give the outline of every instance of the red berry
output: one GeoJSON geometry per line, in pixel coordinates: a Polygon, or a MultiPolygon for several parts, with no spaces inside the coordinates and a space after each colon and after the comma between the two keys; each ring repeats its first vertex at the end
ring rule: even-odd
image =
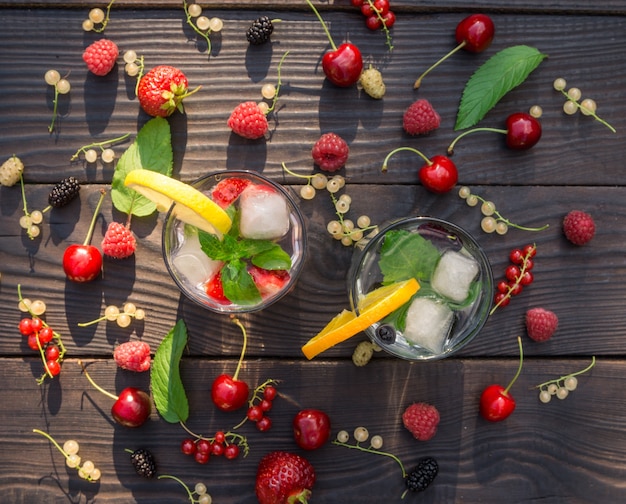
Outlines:
{"type": "Polygon", "coordinates": [[[260,504],[274,504],[292,502],[303,502],[311,501],[311,493],[316,478],[313,466],[304,458],[296,454],[279,451],[273,451],[264,456],[259,463],[256,476],[255,493],[260,504]]]}
{"type": "Polygon", "coordinates": [[[494,300],[494,304],[500,307],[504,307],[508,305],[510,302],[510,297],[505,293],[499,292],[495,295],[494,300]]]}
{"type": "Polygon", "coordinates": [[[32,319],[30,318],[24,318],[20,320],[18,327],[18,328],[20,332],[23,336],[27,336],[31,335],[34,331],[32,327],[32,319]]]}
{"type": "Polygon", "coordinates": [[[139,81],[137,94],[140,105],[147,114],[154,117],[165,117],[169,116],[177,110],[183,113],[183,108],[182,101],[187,97],[199,89],[198,87],[189,92],[188,85],[188,81],[184,73],[175,67],[166,65],[159,65],[148,72],[139,81]]]}
{"type": "Polygon", "coordinates": [[[221,304],[231,304],[230,300],[225,296],[220,272],[218,272],[207,282],[206,287],[206,292],[208,296],[217,302],[221,304]]]}
{"type": "Polygon", "coordinates": [[[374,3],[374,7],[378,13],[382,16],[383,16],[389,11],[390,5],[389,0],[375,0],[374,3]]]}
{"type": "Polygon", "coordinates": [[[256,405],[251,407],[250,407],[247,412],[247,418],[251,421],[256,422],[260,420],[263,416],[263,411],[260,406],[256,405]]]}
{"type": "Polygon", "coordinates": [[[510,285],[510,295],[515,296],[521,293],[523,289],[523,287],[520,283],[516,283],[512,282],[510,285]]]}
{"type": "Polygon", "coordinates": [[[186,455],[191,455],[195,453],[196,451],[196,444],[193,439],[187,438],[181,442],[181,451],[186,455]]]}
{"type": "Polygon", "coordinates": [[[263,395],[263,397],[268,400],[272,401],[276,398],[277,394],[277,388],[271,385],[269,385],[264,388],[263,395]]]}
{"type": "Polygon", "coordinates": [[[239,104],[232,112],[227,122],[228,126],[233,132],[242,137],[249,139],[258,139],[264,136],[269,128],[267,118],[256,102],[248,101],[239,104]]]}
{"type": "Polygon", "coordinates": [[[53,376],[57,376],[60,372],[61,371],[61,367],[58,361],[54,360],[48,360],[46,363],[47,372],[51,375],[53,376]]]}
{"type": "Polygon", "coordinates": [[[519,277],[521,272],[519,267],[516,265],[510,265],[506,268],[505,273],[505,277],[511,282],[516,282],[519,277]]]}
{"type": "Polygon", "coordinates": [[[520,265],[524,262],[524,258],[525,256],[521,249],[514,249],[510,251],[509,257],[510,261],[514,264],[520,264],[520,265]]]}
{"type": "Polygon", "coordinates": [[[376,16],[373,6],[368,3],[370,2],[365,1],[361,6],[361,13],[366,17],[376,16]]]}
{"type": "Polygon", "coordinates": [[[595,224],[592,216],[585,212],[578,210],[573,210],[566,215],[563,221],[563,231],[567,239],[572,243],[579,246],[587,243],[595,236],[595,224]]]}
{"type": "Polygon", "coordinates": [[[489,16],[482,14],[472,14],[461,21],[457,26],[455,32],[455,37],[458,44],[464,43],[464,50],[477,53],[484,51],[491,43],[494,37],[495,29],[493,22],[489,16]]]}
{"type": "Polygon", "coordinates": [[[30,349],[37,351],[38,351],[40,347],[38,337],[36,333],[33,333],[28,336],[27,343],[30,349]]]}
{"type": "Polygon", "coordinates": [[[225,441],[225,433],[222,431],[217,431],[214,437],[215,441],[218,443],[224,443],[225,441]]]}
{"type": "Polygon", "coordinates": [[[212,200],[223,208],[226,208],[232,204],[241,194],[248,185],[250,185],[251,181],[247,179],[235,177],[228,177],[218,182],[211,190],[211,196],[212,200]]]}
{"type": "Polygon", "coordinates": [[[375,31],[381,28],[382,24],[381,20],[378,16],[374,14],[366,18],[366,19],[365,23],[367,28],[373,31],[375,31]]]}
{"type": "Polygon", "coordinates": [[[247,401],[249,393],[249,388],[246,382],[242,380],[235,379],[231,376],[226,374],[220,374],[213,382],[211,390],[211,399],[216,406],[223,411],[234,411],[242,407],[247,401]]]}
{"type": "Polygon", "coordinates": [[[351,0],[351,5],[355,7],[361,7],[363,4],[364,0],[351,0]]]}
{"type": "Polygon", "coordinates": [[[213,441],[211,444],[211,455],[214,456],[220,456],[224,454],[224,446],[222,443],[213,441]]]}
{"type": "Polygon", "coordinates": [[[505,293],[509,292],[509,284],[507,281],[501,280],[497,285],[497,289],[499,293],[505,293]]]}
{"type": "Polygon", "coordinates": [[[314,161],[323,171],[333,172],[338,170],[344,166],[349,156],[349,145],[339,135],[330,132],[322,135],[314,145],[311,152],[314,161]]]}
{"type": "Polygon", "coordinates": [[[540,308],[532,308],[526,312],[525,319],[526,327],[528,336],[535,341],[540,342],[546,341],[551,338],[558,327],[558,317],[554,312],[540,308]]]}
{"type": "Polygon", "coordinates": [[[264,416],[256,422],[257,429],[261,432],[265,432],[269,430],[271,428],[272,422],[269,416],[264,416]]]}
{"type": "Polygon", "coordinates": [[[350,43],[342,43],[336,50],[332,50],[325,53],[322,59],[322,66],[324,73],[329,81],[339,87],[349,87],[356,83],[360,78],[363,68],[363,62],[361,53],[357,47],[350,43]]]}
{"type": "Polygon", "coordinates": [[[36,317],[33,317],[31,321],[31,327],[33,332],[39,332],[43,327],[43,323],[41,319],[36,317]]]}
{"type": "Polygon", "coordinates": [[[267,270],[253,265],[248,268],[248,270],[262,298],[265,298],[275,294],[279,291],[283,289],[290,279],[289,271],[283,270],[267,270]]]}
{"type": "Polygon", "coordinates": [[[429,162],[423,165],[418,172],[418,176],[423,186],[430,191],[437,194],[441,194],[450,191],[456,184],[458,180],[458,170],[452,160],[446,156],[436,155],[431,158],[429,162]]]}
{"type": "Polygon", "coordinates": [[[506,120],[506,127],[507,131],[506,138],[506,144],[508,148],[516,150],[524,150],[529,149],[535,145],[541,138],[542,130],[540,122],[529,114],[520,112],[509,115],[506,120]]]}
{"type": "Polygon", "coordinates": [[[392,28],[396,21],[396,15],[390,10],[384,15],[383,16],[383,21],[386,28],[392,28]]]}
{"type": "Polygon", "coordinates": [[[53,330],[49,327],[44,327],[38,332],[39,339],[42,345],[49,343],[53,339],[54,335],[53,330]]]}
{"type": "Polygon", "coordinates": [[[529,258],[523,261],[524,269],[528,271],[529,270],[531,270],[534,266],[534,261],[531,259],[529,258]]]}
{"type": "Polygon", "coordinates": [[[272,401],[265,399],[263,399],[260,403],[259,405],[261,409],[263,412],[267,412],[271,410],[272,406],[272,401]]]}
{"type": "Polygon", "coordinates": [[[200,439],[196,444],[196,448],[197,452],[208,453],[211,451],[211,442],[205,439],[200,439]]]}
{"type": "Polygon", "coordinates": [[[529,271],[525,271],[524,273],[519,280],[519,283],[524,286],[530,285],[532,283],[534,279],[534,275],[529,271]]]}
{"type": "Polygon", "coordinates": [[[58,360],[58,359],[60,355],[60,351],[58,346],[54,344],[51,344],[46,347],[44,354],[45,358],[47,361],[51,361],[58,360]]]}
{"type": "Polygon", "coordinates": [[[428,133],[440,127],[441,118],[427,99],[418,99],[409,106],[405,111],[403,115],[403,127],[406,133],[410,135],[419,135],[428,133]]]}
{"type": "Polygon", "coordinates": [[[120,367],[124,369],[136,372],[143,372],[149,370],[151,365],[151,350],[149,345],[142,341],[129,341],[121,344],[116,347],[113,354],[116,364],[120,367]]]}
{"type": "Polygon", "coordinates": [[[415,438],[422,441],[426,441],[430,439],[435,435],[440,419],[440,415],[436,407],[427,403],[422,402],[412,404],[405,410],[402,416],[403,426],[412,433],[415,438]]]}
{"type": "Polygon", "coordinates": [[[235,459],[238,457],[240,450],[238,445],[234,444],[229,444],[224,450],[224,455],[226,459],[231,460],[235,459]]]}
{"type": "Polygon", "coordinates": [[[119,49],[115,43],[106,39],[101,39],[96,41],[86,48],[83,54],[83,59],[87,65],[87,68],[94,74],[98,76],[106,76],[113,68],[119,55],[119,49]]]}
{"type": "Polygon", "coordinates": [[[126,226],[117,222],[111,222],[108,227],[101,244],[102,250],[105,255],[117,259],[123,259],[132,256],[136,249],[136,240],[130,229],[126,226]]]}
{"type": "Polygon", "coordinates": [[[313,409],[306,409],[298,412],[294,417],[292,423],[294,438],[299,447],[306,450],[312,450],[317,449],[324,445],[329,439],[331,427],[330,420],[327,414],[321,410],[313,409]]]}
{"type": "Polygon", "coordinates": [[[198,450],[194,454],[194,458],[197,463],[204,465],[204,464],[209,463],[208,462],[210,458],[210,454],[207,450],[207,452],[203,452],[198,450]]]}

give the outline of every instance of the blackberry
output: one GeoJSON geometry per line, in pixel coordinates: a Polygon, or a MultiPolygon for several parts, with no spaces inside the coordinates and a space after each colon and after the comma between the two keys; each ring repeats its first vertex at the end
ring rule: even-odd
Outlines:
{"type": "Polygon", "coordinates": [[[425,490],[434,480],[438,473],[438,465],[436,461],[433,457],[427,457],[420,459],[417,465],[407,476],[405,482],[408,490],[415,492],[420,492],[425,490]]]}
{"type": "Polygon", "coordinates": [[[48,201],[50,206],[58,208],[66,205],[78,195],[80,188],[78,180],[74,177],[67,177],[53,187],[48,197],[48,201]]]}
{"type": "Polygon", "coordinates": [[[262,16],[255,20],[248,29],[246,33],[246,37],[250,44],[255,45],[260,45],[266,43],[269,39],[273,31],[273,24],[268,16],[262,16]]]}
{"type": "Polygon", "coordinates": [[[130,457],[133,465],[137,474],[146,478],[153,478],[156,473],[156,465],[154,457],[149,450],[141,449],[133,451],[130,457]]]}

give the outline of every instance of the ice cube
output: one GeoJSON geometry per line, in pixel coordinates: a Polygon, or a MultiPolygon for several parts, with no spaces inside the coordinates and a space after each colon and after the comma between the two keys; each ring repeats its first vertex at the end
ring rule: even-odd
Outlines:
{"type": "Polygon", "coordinates": [[[260,184],[248,186],[242,193],[240,197],[240,234],[245,238],[270,240],[277,239],[285,235],[289,229],[289,209],[285,197],[270,186],[260,184]]]}
{"type": "Polygon", "coordinates": [[[478,274],[479,268],[477,261],[471,257],[464,253],[451,250],[447,250],[441,257],[436,267],[432,277],[431,284],[434,290],[439,294],[455,302],[460,303],[464,301],[468,296],[471,284],[478,274]]]}
{"type": "Polygon", "coordinates": [[[450,330],[453,318],[453,313],[447,305],[434,299],[423,297],[416,297],[409,307],[406,317],[406,325],[403,334],[407,340],[426,349],[435,354],[441,353],[450,330]]]}
{"type": "Polygon", "coordinates": [[[202,251],[199,240],[198,235],[194,233],[187,236],[182,246],[176,251],[172,261],[174,267],[180,275],[184,276],[189,283],[195,286],[201,285],[206,282],[216,274],[223,265],[222,261],[214,260],[209,257],[202,251]]]}

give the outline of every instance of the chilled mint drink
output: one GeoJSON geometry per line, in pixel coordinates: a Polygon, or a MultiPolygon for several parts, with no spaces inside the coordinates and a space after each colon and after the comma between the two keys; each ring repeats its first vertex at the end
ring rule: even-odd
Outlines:
{"type": "Polygon", "coordinates": [[[362,296],[383,285],[401,281],[413,277],[419,281],[420,288],[414,297],[403,306],[366,330],[369,337],[389,353],[409,360],[433,360],[449,355],[463,347],[476,335],[487,319],[491,304],[493,285],[490,265],[483,251],[473,238],[460,228],[446,221],[423,217],[417,217],[398,221],[382,229],[376,234],[363,240],[358,246],[349,274],[350,299],[355,307],[362,296]]]}

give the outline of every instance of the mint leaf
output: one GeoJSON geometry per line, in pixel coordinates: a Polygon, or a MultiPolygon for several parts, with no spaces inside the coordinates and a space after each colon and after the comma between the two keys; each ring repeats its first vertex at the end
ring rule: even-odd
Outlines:
{"type": "Polygon", "coordinates": [[[161,416],[169,423],[185,422],[189,414],[189,406],[185,390],[180,377],[179,366],[182,353],[187,343],[187,330],[184,322],[181,318],[161,342],[156,352],[152,365],[150,378],[153,397],[157,409],[161,416]]]}
{"type": "Polygon", "coordinates": [[[467,82],[463,92],[457,115],[455,130],[464,129],[475,125],[495,106],[504,95],[525,81],[528,76],[547,56],[536,49],[525,45],[519,45],[503,49],[491,57],[477,69],[467,82]]]}
{"type": "Polygon", "coordinates": [[[291,258],[279,245],[272,243],[272,247],[260,253],[254,255],[251,259],[252,264],[258,267],[268,270],[286,270],[290,269],[292,263],[291,258]]]}
{"type": "Polygon", "coordinates": [[[123,153],[118,161],[112,180],[111,191],[111,198],[116,209],[124,213],[140,217],[149,215],[156,210],[156,205],[150,200],[124,185],[124,181],[128,173],[133,170],[142,168],[152,170],[170,176],[172,171],[173,161],[170,126],[166,119],[159,117],[150,120],[141,128],[133,144],[123,153]]]}
{"type": "Polygon", "coordinates": [[[388,284],[413,278],[423,281],[428,281],[431,277],[440,256],[439,252],[433,244],[419,234],[403,230],[391,230],[385,234],[380,253],[379,266],[383,275],[383,283],[388,284]]]}
{"type": "Polygon", "coordinates": [[[251,276],[248,272],[246,263],[241,260],[231,260],[222,267],[221,274],[221,278],[224,294],[231,302],[242,305],[251,304],[255,304],[261,301],[261,296],[251,276]]]}

